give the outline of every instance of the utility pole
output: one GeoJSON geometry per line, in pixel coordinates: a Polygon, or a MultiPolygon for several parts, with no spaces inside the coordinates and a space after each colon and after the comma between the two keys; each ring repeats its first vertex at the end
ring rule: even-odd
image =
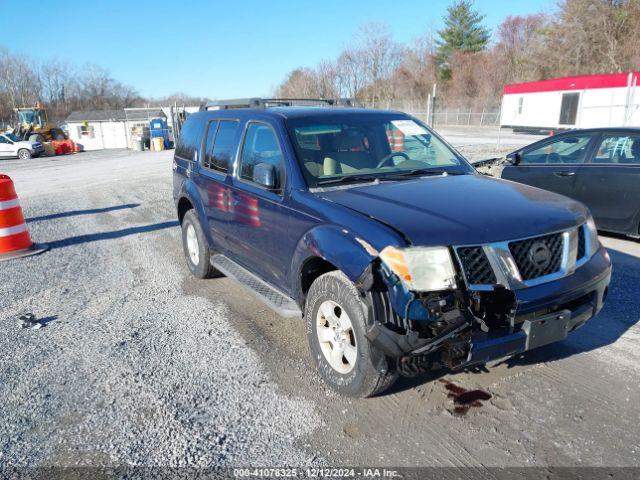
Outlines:
{"type": "Polygon", "coordinates": [[[434,125],[435,116],[436,94],[437,85],[435,82],[433,85],[432,92],[430,96],[430,113],[431,117],[429,123],[429,124],[433,129],[434,125]]]}

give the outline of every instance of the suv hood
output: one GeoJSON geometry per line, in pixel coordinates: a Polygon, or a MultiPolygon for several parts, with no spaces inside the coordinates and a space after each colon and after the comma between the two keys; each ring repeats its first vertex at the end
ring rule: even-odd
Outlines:
{"type": "Polygon", "coordinates": [[[463,245],[480,244],[529,237],[576,227],[586,221],[587,211],[581,204],[566,197],[526,185],[479,175],[461,175],[457,176],[442,176],[327,190],[317,193],[323,198],[354,210],[384,223],[400,232],[414,245],[463,245]]]}

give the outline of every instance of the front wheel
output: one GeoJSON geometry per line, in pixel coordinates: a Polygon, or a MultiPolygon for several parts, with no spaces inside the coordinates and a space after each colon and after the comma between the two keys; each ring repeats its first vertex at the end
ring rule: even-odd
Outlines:
{"type": "Polygon", "coordinates": [[[17,153],[18,158],[22,160],[27,160],[31,158],[32,156],[31,152],[27,149],[20,149],[17,153]]]}
{"type": "Polygon", "coordinates": [[[390,387],[398,376],[389,369],[388,360],[381,351],[371,345],[365,336],[366,326],[366,309],[354,285],[342,272],[334,271],[318,277],[311,286],[307,295],[305,311],[307,336],[312,357],[322,379],[332,388],[342,394],[358,397],[368,397],[380,393],[390,387]]]}
{"type": "Polygon", "coordinates": [[[189,210],[185,215],[182,222],[182,234],[183,248],[188,267],[194,276],[201,279],[214,277],[219,272],[210,264],[210,252],[208,243],[196,214],[194,210],[189,210]]]}

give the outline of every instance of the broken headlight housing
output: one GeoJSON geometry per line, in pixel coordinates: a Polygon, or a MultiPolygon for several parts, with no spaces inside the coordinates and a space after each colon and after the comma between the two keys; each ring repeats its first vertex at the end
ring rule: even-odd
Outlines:
{"type": "Polygon", "coordinates": [[[405,283],[409,290],[422,292],[454,289],[456,285],[455,278],[455,270],[450,252],[447,247],[418,247],[400,248],[389,246],[382,250],[380,257],[386,266],[405,283]]]}
{"type": "Polygon", "coordinates": [[[600,247],[600,244],[597,232],[597,228],[594,220],[592,215],[589,214],[586,222],[587,228],[587,243],[588,249],[587,253],[589,259],[597,252],[600,247]]]}

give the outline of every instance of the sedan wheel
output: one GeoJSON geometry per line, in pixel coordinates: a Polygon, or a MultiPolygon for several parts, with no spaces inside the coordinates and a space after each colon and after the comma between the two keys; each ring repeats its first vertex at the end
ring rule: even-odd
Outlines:
{"type": "Polygon", "coordinates": [[[26,160],[30,159],[31,158],[31,154],[28,150],[24,149],[20,149],[22,150],[19,150],[18,155],[19,159],[26,160]]]}

